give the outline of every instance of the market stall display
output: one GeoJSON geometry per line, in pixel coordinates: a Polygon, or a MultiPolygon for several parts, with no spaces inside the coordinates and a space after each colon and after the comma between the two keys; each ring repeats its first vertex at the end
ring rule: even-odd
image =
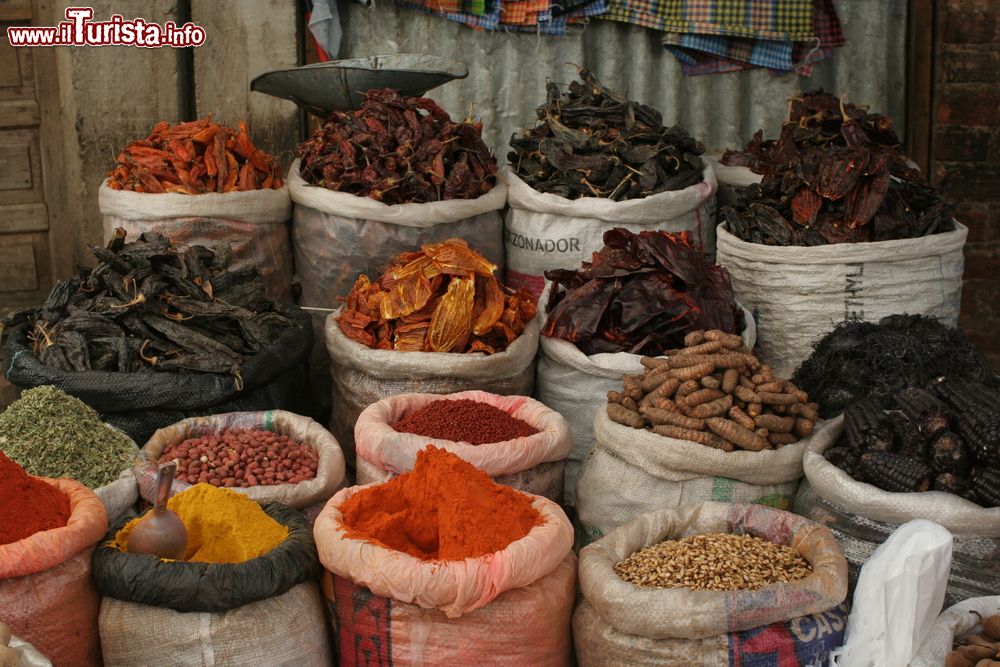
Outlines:
{"type": "Polygon", "coordinates": [[[937,618],[910,664],[914,667],[977,667],[980,661],[997,657],[1000,652],[1000,646],[993,647],[1000,639],[1000,596],[988,596],[965,600],[947,609],[937,618]]]}
{"type": "Polygon", "coordinates": [[[166,561],[152,555],[127,552],[128,537],[137,520],[116,522],[94,555],[94,577],[103,597],[99,620],[104,663],[108,665],[148,664],[150,660],[172,664],[200,661],[206,653],[227,664],[252,664],[271,660],[276,654],[298,665],[325,665],[329,663],[329,644],[323,621],[322,603],[315,579],[319,571],[310,523],[301,514],[277,503],[260,504],[232,490],[201,483],[172,497],[167,506],[181,516],[190,534],[184,560],[166,561]]]}
{"type": "Polygon", "coordinates": [[[756,313],[761,337],[761,358],[787,374],[810,354],[812,345],[839,322],[874,321],[888,315],[906,313],[934,316],[952,327],[958,319],[967,228],[951,219],[951,207],[939,197],[902,153],[890,119],[824,93],[808,93],[790,100],[788,116],[777,141],[763,141],[759,132],[743,151],[726,153],[722,163],[747,165],[764,179],[743,189],[736,204],[722,211],[725,222],[718,229],[718,261],[731,271],[737,300],[756,313]]]}
{"type": "MultiPolygon", "coordinates": [[[[795,512],[828,526],[842,543],[849,563],[852,586],[859,572],[875,550],[901,525],[916,519],[924,519],[940,525],[953,534],[954,554],[947,590],[949,605],[967,598],[990,594],[1000,586],[1000,568],[993,555],[1000,546],[1000,508],[984,506],[948,491],[930,489],[924,492],[912,492],[913,485],[905,475],[910,473],[887,466],[873,475],[872,479],[881,483],[884,488],[856,479],[835,464],[836,454],[828,459],[825,454],[837,445],[845,428],[845,416],[840,416],[821,425],[808,444],[803,461],[805,477],[793,504],[795,512]]],[[[916,469],[921,463],[909,464],[916,469]]]]}
{"type": "Polygon", "coordinates": [[[581,82],[572,82],[564,95],[553,82],[547,85],[547,101],[537,109],[539,125],[513,137],[503,177],[510,187],[505,229],[508,283],[541,295],[547,270],[576,268],[600,247],[604,232],[619,227],[636,232],[643,230],[690,231],[693,239],[711,258],[715,251],[714,219],[716,182],[712,169],[699,158],[704,148],[679,127],[665,128],[660,113],[600,84],[588,70],[580,70],[581,82]]]}
{"type": "Polygon", "coordinates": [[[339,664],[347,666],[366,664],[374,658],[385,664],[406,664],[415,650],[429,663],[449,667],[485,662],[569,667],[572,654],[569,625],[574,593],[575,569],[570,522],[555,503],[493,483],[486,474],[451,453],[431,446],[418,453],[414,469],[382,484],[344,489],[329,502],[314,527],[320,558],[327,571],[325,588],[333,617],[339,664]],[[393,639],[371,643],[372,637],[393,639]]]}
{"type": "Polygon", "coordinates": [[[643,514],[580,551],[580,588],[583,595],[572,616],[577,660],[582,667],[659,664],[712,665],[741,665],[779,655],[791,665],[825,664],[831,650],[841,643],[846,616],[847,570],[844,556],[833,535],[820,525],[789,513],[760,506],[707,502],[643,514]],[[659,586],[650,579],[653,569],[678,573],[670,586],[659,586]],[[724,570],[705,577],[705,569],[720,570],[746,563],[739,575],[723,586],[724,570]],[[672,555],[659,561],[657,553],[664,541],[673,540],[672,555]],[[754,574],[754,560],[764,560],[759,570],[770,574],[754,574]],[[770,561],[781,546],[786,559],[770,561]],[[649,569],[646,575],[638,570],[645,563],[649,569]],[[823,626],[827,632],[808,631],[823,626]]]}
{"type": "Polygon", "coordinates": [[[577,540],[585,544],[643,513],[666,507],[722,498],[734,502],[752,502],[788,509],[802,473],[802,456],[818,419],[817,406],[792,383],[779,377],[745,348],[741,337],[717,330],[688,332],[682,348],[667,351],[668,357],[641,357],[644,373],[623,375],[620,391],[608,391],[606,408],[597,412],[594,423],[594,447],[584,463],[577,483],[576,506],[582,530],[577,540]]]}
{"type": "Polygon", "coordinates": [[[159,430],[145,444],[141,452],[145,464],[138,467],[139,491],[149,502],[155,498],[155,464],[175,460],[181,461],[173,487],[175,493],[201,482],[232,489],[260,503],[277,502],[292,508],[310,512],[327,501],[343,484],[345,479],[344,456],[336,439],[315,420],[289,412],[276,410],[261,412],[241,412],[190,418],[159,430]]]}
{"type": "Polygon", "coordinates": [[[44,477],[73,479],[94,490],[105,506],[109,520],[115,520],[136,503],[138,493],[132,467],[139,452],[135,443],[124,433],[102,422],[97,412],[79,400],[51,386],[39,386],[24,392],[21,397],[0,414],[0,451],[25,468],[30,474],[44,477]]]}
{"type": "Polygon", "coordinates": [[[129,243],[120,229],[106,248],[92,248],[98,267],[80,269],[75,277],[58,283],[42,306],[17,312],[5,320],[4,334],[9,334],[7,379],[23,389],[50,383],[101,412],[103,419],[143,443],[154,430],[182,419],[189,413],[202,414],[247,409],[295,408],[307,397],[303,365],[313,342],[307,318],[297,307],[264,301],[257,269],[231,270],[228,253],[199,246],[174,245],[164,236],[148,233],[129,243]]]}
{"type": "Polygon", "coordinates": [[[443,396],[432,394],[405,394],[388,397],[369,406],[359,416],[354,430],[357,449],[357,484],[386,481],[393,476],[412,470],[419,452],[429,444],[453,453],[489,475],[495,482],[559,502],[563,500],[565,460],[572,447],[569,423],[560,414],[539,402],[524,396],[502,396],[480,391],[467,391],[443,396]]]}
{"type": "Polygon", "coordinates": [[[30,478],[18,467],[0,454],[0,522],[7,537],[22,537],[11,542],[0,544],[0,621],[19,637],[58,665],[100,666],[101,654],[97,622],[100,598],[92,580],[91,555],[107,528],[107,516],[101,500],[81,483],[66,479],[30,478]],[[64,518],[62,498],[68,499],[68,518],[64,518]],[[54,492],[42,491],[41,484],[51,488],[54,492]]]}
{"type": "Polygon", "coordinates": [[[357,279],[344,307],[327,317],[326,344],[332,363],[333,403],[329,427],[345,450],[349,465],[354,463],[354,425],[363,409],[384,397],[407,393],[450,393],[475,389],[506,395],[530,395],[538,340],[535,299],[523,290],[507,289],[492,276],[497,267],[456,238],[400,254],[390,261],[384,273],[374,282],[364,275],[357,279]]]}
{"type": "Polygon", "coordinates": [[[161,233],[176,243],[230,248],[234,269],[256,268],[260,272],[266,297],[274,299],[291,299],[293,266],[288,224],[291,214],[291,204],[278,161],[252,144],[247,123],[240,121],[238,131],[204,119],[174,125],[159,122],[146,138],[127,144],[98,192],[105,242],[110,241],[119,227],[135,237],[145,232],[161,233]]]}

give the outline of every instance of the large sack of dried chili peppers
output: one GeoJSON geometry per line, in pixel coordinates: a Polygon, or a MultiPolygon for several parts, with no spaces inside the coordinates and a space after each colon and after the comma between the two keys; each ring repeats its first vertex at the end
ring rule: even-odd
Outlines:
{"type": "Polygon", "coordinates": [[[791,382],[781,379],[746,350],[740,337],[718,331],[697,331],[685,337],[686,346],[665,357],[642,357],[643,374],[623,375],[621,390],[608,392],[608,404],[595,415],[594,446],[583,464],[577,484],[576,507],[581,527],[577,540],[583,545],[642,514],[662,508],[711,500],[756,503],[789,509],[802,475],[802,457],[818,417],[817,406],[791,382]]]}
{"type": "Polygon", "coordinates": [[[355,427],[357,458],[357,481],[359,485],[385,481],[393,476],[412,470],[418,452],[430,444],[454,453],[486,473],[498,483],[559,502],[563,501],[565,460],[572,450],[570,426],[559,413],[539,402],[524,396],[502,396],[481,391],[467,391],[443,396],[432,394],[406,394],[389,397],[371,405],[362,412],[355,427]]]}
{"type": "Polygon", "coordinates": [[[354,465],[354,425],[363,409],[386,397],[407,393],[447,394],[469,390],[481,390],[503,395],[530,395],[534,379],[534,364],[538,343],[535,298],[523,290],[512,290],[499,283],[494,274],[498,268],[459,239],[450,239],[392,257],[384,273],[375,282],[361,274],[348,295],[346,306],[327,317],[325,339],[332,364],[333,402],[329,428],[344,448],[349,464],[354,465]]]}
{"type": "Polygon", "coordinates": [[[150,502],[155,501],[156,464],[174,460],[180,461],[171,493],[176,494],[199,482],[232,488],[261,503],[278,502],[295,509],[307,509],[326,502],[343,485],[345,478],[345,462],[340,446],[327,430],[310,418],[284,411],[267,411],[222,414],[187,419],[157,431],[142,448],[142,457],[146,464],[138,468],[138,482],[143,497],[150,502]]]}
{"type": "MultiPolygon", "coordinates": [[[[883,440],[873,431],[862,432],[861,439],[871,438],[876,449],[852,455],[843,440],[845,416],[828,422],[816,433],[804,456],[805,479],[794,501],[794,511],[828,526],[843,544],[849,562],[852,585],[856,580],[861,567],[879,545],[900,525],[914,519],[926,519],[941,525],[954,535],[953,560],[949,577],[946,601],[950,605],[968,598],[992,594],[1000,589],[1000,565],[995,556],[1000,550],[1000,485],[989,465],[972,469],[973,489],[985,493],[969,496],[969,489],[956,474],[940,476],[932,467],[909,458],[891,443],[874,444],[875,439],[883,440]],[[946,476],[954,486],[942,486],[946,476]],[[896,448],[883,451],[887,445],[896,448]]],[[[928,446],[932,462],[936,468],[944,457],[959,463],[964,446],[950,447],[956,436],[948,432],[942,441],[928,446]]],[[[855,419],[854,409],[846,416],[855,419]]]]}
{"type": "Polygon", "coordinates": [[[94,555],[94,576],[102,595],[99,622],[105,667],[157,664],[170,665],[238,665],[283,664],[321,667],[330,664],[329,644],[323,616],[323,605],[316,578],[320,570],[309,521],[298,512],[274,502],[263,506],[228,490],[199,484],[171,498],[167,506],[181,518],[189,532],[183,560],[163,560],[152,554],[128,552],[129,539],[138,519],[116,523],[94,555]]]}
{"type": "Polygon", "coordinates": [[[340,667],[360,667],[365,665],[463,667],[482,664],[516,667],[571,667],[570,619],[575,592],[576,559],[572,551],[572,527],[562,510],[552,501],[493,483],[486,474],[451,453],[432,446],[418,453],[414,469],[382,484],[345,489],[332,498],[317,520],[314,531],[321,561],[325,567],[324,583],[340,667]]]}
{"type": "Polygon", "coordinates": [[[157,232],[178,243],[224,247],[231,251],[234,269],[257,268],[263,280],[265,295],[272,299],[290,300],[293,274],[292,254],[288,223],[292,210],[287,186],[283,182],[277,161],[252,145],[246,124],[241,121],[238,132],[206,119],[172,125],[160,122],[145,140],[129,143],[118,157],[117,164],[98,191],[105,241],[111,240],[117,228],[124,228],[133,238],[144,232],[157,232]]]}
{"type": "Polygon", "coordinates": [[[262,299],[262,285],[256,269],[229,270],[227,253],[200,246],[174,245],[163,235],[148,233],[127,244],[121,229],[105,249],[93,249],[99,263],[95,269],[82,268],[75,277],[57,284],[41,307],[16,312],[6,319],[3,334],[8,337],[7,379],[22,389],[51,384],[94,408],[106,422],[127,433],[135,442],[145,442],[154,431],[191,416],[240,411],[280,409],[303,413],[309,397],[305,365],[313,340],[309,317],[293,304],[278,304],[262,299]]]}
{"type": "Polygon", "coordinates": [[[618,226],[636,232],[644,230],[688,231],[710,257],[714,257],[716,179],[711,167],[699,157],[704,148],[680,127],[664,128],[660,113],[601,85],[589,71],[580,71],[582,82],[573,82],[561,97],[554,82],[547,85],[547,102],[536,110],[541,124],[513,137],[503,177],[508,186],[508,208],[504,228],[508,283],[539,295],[546,284],[545,271],[556,269],[574,269],[601,247],[604,233],[618,226]]]}
{"type": "Polygon", "coordinates": [[[962,650],[962,655],[969,659],[965,662],[948,662],[955,645],[974,646],[978,644],[983,648],[981,639],[985,639],[987,644],[993,644],[999,640],[997,622],[1000,618],[1000,596],[993,595],[968,599],[954,605],[943,611],[930,628],[917,653],[909,663],[909,667],[938,667],[942,665],[963,664],[975,665],[981,658],[973,658],[978,654],[988,657],[995,657],[995,652],[989,653],[967,648],[962,650]]]}
{"type": "Polygon", "coordinates": [[[726,270],[710,263],[686,234],[646,231],[635,234],[621,228],[605,232],[602,248],[578,270],[557,270],[546,273],[553,280],[540,300],[544,315],[536,380],[538,399],[567,418],[573,434],[573,450],[567,463],[566,504],[574,505],[576,481],[580,466],[593,444],[594,415],[606,405],[607,393],[620,386],[622,374],[642,372],[641,356],[659,356],[683,345],[685,335],[697,329],[714,329],[741,334],[747,350],[756,343],[755,324],[750,313],[736,305],[726,270]]]}
{"type": "Polygon", "coordinates": [[[814,343],[841,321],[875,321],[890,314],[905,313],[933,316],[953,326],[959,314],[967,228],[951,219],[952,209],[907,160],[887,118],[819,91],[793,100],[779,140],[763,141],[760,131],[743,151],[725,153],[724,164],[748,167],[763,177],[760,183],[745,187],[735,204],[723,210],[724,221],[718,231],[718,261],[730,270],[736,298],[754,313],[759,328],[761,357],[782,373],[790,373],[810,352],[814,343]]]}
{"type": "Polygon", "coordinates": [[[100,599],[91,577],[91,554],[108,527],[104,506],[92,491],[73,480],[30,477],[0,452],[0,621],[58,665],[101,666],[101,650],[97,623],[100,599]]]}
{"type": "Polygon", "coordinates": [[[828,529],[790,513],[753,505],[708,502],[644,514],[580,551],[579,575],[582,597],[573,615],[573,630],[577,661],[581,667],[640,667],[648,665],[731,666],[766,664],[808,667],[827,664],[830,651],[841,644],[847,619],[847,569],[842,550],[828,529]]]}

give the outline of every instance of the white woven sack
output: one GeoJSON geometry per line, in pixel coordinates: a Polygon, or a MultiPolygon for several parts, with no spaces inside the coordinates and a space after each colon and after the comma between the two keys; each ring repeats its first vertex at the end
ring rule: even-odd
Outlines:
{"type": "Polygon", "coordinates": [[[508,209],[504,223],[504,239],[507,263],[506,283],[527,289],[537,296],[545,286],[544,271],[555,269],[575,269],[602,247],[604,232],[619,227],[635,232],[654,230],[673,232],[690,231],[694,241],[701,244],[710,257],[715,257],[715,198],[717,183],[712,167],[706,163],[702,181],[683,189],[620,202],[605,198],[587,197],[572,200],[552,194],[539,192],[519,178],[508,165],[501,170],[502,178],[508,185],[508,209]]]}
{"type": "Polygon", "coordinates": [[[957,537],[1000,538],[1000,508],[986,508],[953,494],[937,491],[918,493],[891,493],[869,484],[855,480],[845,472],[827,461],[822,453],[837,442],[843,428],[843,415],[823,424],[812,436],[804,456],[803,468],[813,493],[849,514],[891,524],[902,524],[914,519],[925,519],[941,525],[957,537]]]}
{"type": "Polygon", "coordinates": [[[449,618],[456,618],[485,606],[505,591],[528,586],[555,570],[571,551],[573,540],[573,529],[566,515],[556,503],[539,496],[532,496],[532,506],[541,514],[542,523],[531,529],[527,535],[493,554],[453,561],[428,561],[363,540],[347,537],[339,507],[364,487],[356,486],[339,491],[327,504],[315,523],[314,529],[320,561],[327,570],[368,589],[376,595],[420,606],[426,609],[440,609],[449,618]]]}
{"type": "Polygon", "coordinates": [[[730,270],[736,300],[754,312],[757,321],[760,359],[772,365],[779,376],[789,376],[811,353],[814,344],[840,322],[858,320],[874,322],[887,315],[905,313],[933,316],[952,327],[958,322],[964,262],[963,249],[969,229],[957,222],[955,231],[913,239],[864,243],[848,243],[809,247],[778,247],[745,242],[719,226],[717,262],[730,270]]]}
{"type": "Polygon", "coordinates": [[[362,411],[371,404],[390,396],[407,393],[449,394],[469,390],[480,390],[503,395],[531,395],[534,378],[534,361],[538,345],[539,325],[537,317],[528,323],[519,337],[503,351],[495,354],[470,353],[403,352],[369,348],[345,336],[336,323],[339,309],[327,317],[324,339],[330,356],[333,393],[330,428],[341,444],[349,462],[353,463],[355,457],[354,426],[362,411]]]}
{"type": "Polygon", "coordinates": [[[594,423],[595,446],[583,465],[577,484],[576,509],[584,533],[581,537],[585,543],[605,535],[613,529],[645,513],[670,507],[706,501],[765,504],[782,509],[789,508],[802,474],[802,458],[810,437],[775,450],[726,452],[692,442],[669,438],[644,429],[636,429],[610,421],[605,410],[598,410],[594,423]]]}
{"type": "MultiPolygon", "coordinates": [[[[540,339],[540,352],[536,372],[536,395],[540,401],[566,417],[572,433],[573,448],[566,465],[566,504],[574,506],[576,483],[581,465],[592,447],[594,438],[593,427],[595,414],[607,406],[607,391],[621,390],[622,374],[642,373],[641,355],[626,353],[605,353],[586,355],[574,344],[564,340],[542,335],[540,339]]],[[[748,348],[753,349],[756,342],[756,325],[750,312],[743,308],[746,325],[741,336],[748,348]]],[[[544,294],[539,303],[547,303],[544,294]]]]}
{"type": "Polygon", "coordinates": [[[202,667],[208,665],[260,665],[296,667],[324,667],[331,664],[330,647],[321,598],[317,583],[305,582],[278,596],[219,613],[187,612],[123,601],[108,597],[103,598],[99,620],[104,667],[133,667],[137,665],[169,665],[179,667],[202,667]]]}
{"type": "MultiPolygon", "coordinates": [[[[130,468],[122,471],[118,479],[94,490],[95,495],[102,501],[107,512],[109,524],[113,524],[136,504],[139,496],[139,491],[134,471],[130,468]]],[[[140,451],[136,448],[137,457],[140,451]]]]}
{"type": "Polygon", "coordinates": [[[176,193],[143,193],[111,189],[106,178],[99,190],[99,205],[103,220],[104,241],[108,241],[119,226],[128,232],[127,240],[134,240],[143,232],[156,232],[184,245],[227,246],[232,250],[232,269],[256,268],[261,274],[267,297],[271,299],[290,299],[293,273],[292,254],[288,225],[292,210],[287,184],[276,190],[272,189],[191,195],[176,193]]]}
{"type": "MultiPolygon", "coordinates": [[[[188,439],[217,433],[230,429],[265,430],[284,435],[315,450],[319,457],[315,477],[301,482],[243,487],[232,487],[231,490],[244,494],[259,503],[278,502],[294,509],[303,509],[329,499],[344,483],[346,469],[344,455],[336,439],[324,428],[311,418],[285,411],[275,411],[228,413],[186,419],[155,432],[142,449],[142,458],[148,462],[155,463],[168,447],[188,439]]],[[[151,503],[155,498],[155,476],[150,469],[142,470],[141,487],[142,495],[151,503]]],[[[184,482],[174,481],[172,496],[190,487],[184,482]]]]}
{"type": "Polygon", "coordinates": [[[920,647],[918,652],[910,662],[908,667],[940,667],[945,664],[945,658],[951,650],[956,639],[981,631],[981,620],[993,615],[1000,614],[1000,596],[986,596],[966,600],[947,609],[937,618],[920,647]]]}

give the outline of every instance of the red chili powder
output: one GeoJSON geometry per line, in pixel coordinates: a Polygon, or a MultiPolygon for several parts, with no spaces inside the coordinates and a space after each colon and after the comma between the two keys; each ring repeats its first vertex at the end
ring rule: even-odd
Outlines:
{"type": "Polygon", "coordinates": [[[542,523],[542,516],[532,505],[531,497],[511,488],[494,483],[485,473],[451,453],[430,445],[418,453],[414,471],[402,474],[383,484],[359,491],[340,507],[343,514],[342,524],[347,530],[347,537],[365,540],[427,560],[461,560],[493,553],[524,537],[533,527],[542,523]]]}
{"type": "Polygon", "coordinates": [[[9,459],[4,453],[0,451],[0,545],[8,544],[29,537],[37,532],[66,526],[71,513],[69,498],[62,491],[38,478],[30,476],[18,465],[9,459]]]}
{"type": "Polygon", "coordinates": [[[474,445],[502,442],[516,438],[534,435],[540,432],[528,424],[491,405],[467,399],[435,401],[415,411],[391,426],[395,431],[457,442],[468,442],[474,445]]]}

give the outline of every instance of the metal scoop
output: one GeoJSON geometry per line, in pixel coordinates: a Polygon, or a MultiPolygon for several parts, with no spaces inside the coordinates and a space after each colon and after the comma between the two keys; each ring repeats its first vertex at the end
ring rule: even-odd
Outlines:
{"type": "Polygon", "coordinates": [[[183,559],[187,544],[187,531],[183,522],[177,514],[166,508],[176,469],[176,462],[171,462],[160,465],[157,472],[155,504],[134,527],[128,538],[127,549],[129,553],[153,554],[161,558],[178,560],[183,559]]]}

